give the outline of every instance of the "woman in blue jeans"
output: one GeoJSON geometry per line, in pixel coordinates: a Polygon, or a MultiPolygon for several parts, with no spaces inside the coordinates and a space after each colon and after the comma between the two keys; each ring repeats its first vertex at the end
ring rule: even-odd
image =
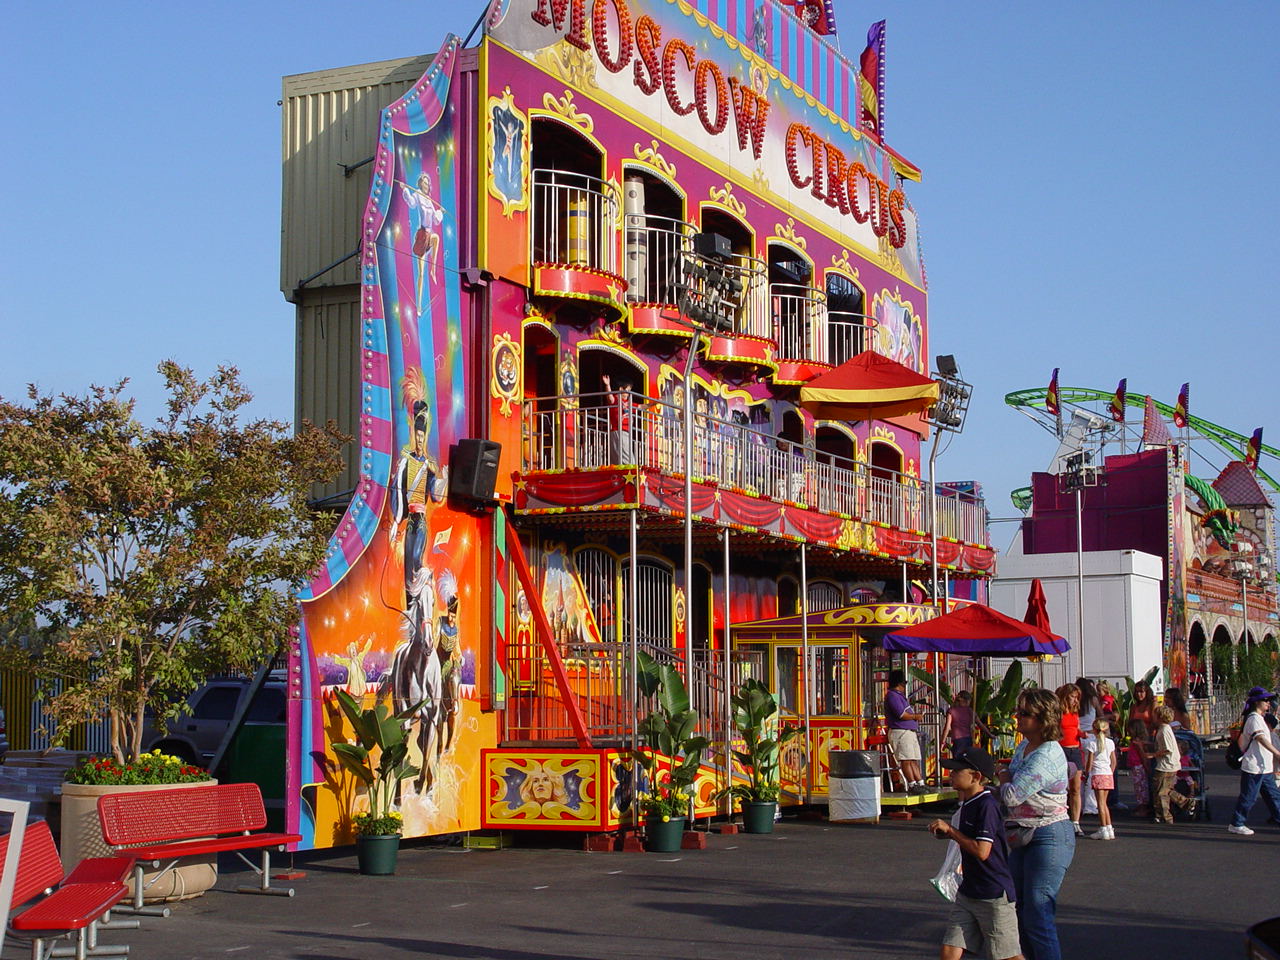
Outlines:
{"type": "Polygon", "coordinates": [[[1007,810],[1010,841],[1010,864],[1015,886],[1021,945],[1026,960],[1061,960],[1062,955],[1056,928],[1056,900],[1062,881],[1073,857],[1076,837],[1068,814],[1068,770],[1065,754],[1057,741],[1061,734],[1061,706],[1053,691],[1033,688],[1020,695],[1016,712],[1016,727],[1022,738],[1007,771],[1001,773],[1000,797],[1007,810]]]}
{"type": "Polygon", "coordinates": [[[1247,836],[1253,835],[1254,831],[1246,825],[1246,819],[1261,793],[1269,809],[1272,821],[1280,821],[1280,791],[1277,787],[1274,776],[1276,760],[1280,753],[1273,744],[1271,732],[1265,719],[1276,695],[1263,687],[1255,686],[1248,693],[1245,705],[1243,725],[1238,741],[1242,754],[1240,769],[1240,791],[1233,817],[1227,831],[1233,834],[1247,836]]]}

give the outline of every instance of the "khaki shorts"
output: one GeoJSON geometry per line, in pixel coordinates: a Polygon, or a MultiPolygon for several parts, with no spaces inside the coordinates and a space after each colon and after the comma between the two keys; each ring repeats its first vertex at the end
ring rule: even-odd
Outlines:
{"type": "Polygon", "coordinates": [[[921,755],[919,740],[916,731],[899,729],[889,729],[888,734],[890,746],[897,761],[920,761],[921,755]]]}
{"type": "Polygon", "coordinates": [[[1015,904],[1005,895],[993,900],[970,898],[958,892],[948,920],[948,925],[943,938],[943,945],[959,947],[968,952],[995,960],[1007,960],[1021,953],[1015,904]]]}

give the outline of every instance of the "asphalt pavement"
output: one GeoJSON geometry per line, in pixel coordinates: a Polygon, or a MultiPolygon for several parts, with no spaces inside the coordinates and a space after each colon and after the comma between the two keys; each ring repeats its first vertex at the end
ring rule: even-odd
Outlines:
{"type": "MultiPolygon", "coordinates": [[[[526,837],[514,849],[475,851],[436,842],[406,841],[395,877],[359,877],[351,850],[298,854],[294,899],[237,895],[233,887],[250,879],[234,858],[224,857],[218,886],[200,899],[174,905],[171,918],[145,918],[139,930],[104,931],[103,942],[129,943],[131,960],[176,960],[180,958],[489,958],[493,960],[584,960],[588,958],[751,958],[888,960],[937,956],[947,906],[928,884],[942,857],[943,845],[927,835],[925,819],[852,826],[786,818],[772,836],[710,835],[707,849],[669,854],[581,852],[568,837],[526,837]]],[[[1250,822],[1259,832],[1249,839],[1229,835],[1224,827],[1235,799],[1235,778],[1216,751],[1209,754],[1213,822],[1161,827],[1119,815],[1116,842],[1081,840],[1061,894],[1058,923],[1067,958],[1242,958],[1244,931],[1251,923],[1280,913],[1280,900],[1270,873],[1280,854],[1280,827],[1265,825],[1267,813],[1260,801],[1250,822]]],[[[5,958],[26,955],[10,941],[5,958]]]]}

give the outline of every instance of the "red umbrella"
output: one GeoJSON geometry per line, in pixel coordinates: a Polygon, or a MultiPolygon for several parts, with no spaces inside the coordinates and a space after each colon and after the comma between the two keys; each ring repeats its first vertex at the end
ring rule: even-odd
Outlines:
{"type": "Polygon", "coordinates": [[[939,386],[936,382],[897,362],[872,351],[864,351],[834,369],[815,377],[800,388],[800,406],[814,414],[817,419],[853,421],[887,418],[925,411],[936,404],[939,394],[939,386]]]}
{"type": "Polygon", "coordinates": [[[1047,633],[1052,633],[1047,607],[1047,600],[1040,578],[1034,578],[1031,584],[1028,599],[1027,611],[1024,617],[1024,621],[1037,627],[1047,633]]]}
{"type": "Polygon", "coordinates": [[[938,652],[969,656],[1030,656],[1065,653],[1070,647],[1065,639],[1025,622],[1019,621],[982,604],[971,604],[917,626],[905,628],[886,634],[882,642],[885,651],[938,652]]]}

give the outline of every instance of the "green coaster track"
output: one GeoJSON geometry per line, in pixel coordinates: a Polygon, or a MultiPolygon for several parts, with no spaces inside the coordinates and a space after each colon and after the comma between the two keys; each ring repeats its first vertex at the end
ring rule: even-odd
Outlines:
{"type": "MultiPolygon", "coordinates": [[[[1250,438],[1246,436],[1196,416],[1187,416],[1188,429],[1211,443],[1234,460],[1241,458],[1250,438]]],[[[1056,417],[1045,409],[1047,387],[1015,391],[1005,395],[1006,404],[1027,414],[1056,434],[1056,417]]],[[[1114,391],[1104,391],[1075,387],[1059,387],[1059,400],[1061,408],[1096,403],[1110,403],[1114,397],[1114,391]]],[[[1030,486],[1012,491],[1011,498],[1017,508],[1024,511],[1030,507],[1030,486]]],[[[1145,410],[1147,395],[1130,391],[1126,398],[1126,406],[1145,410]]],[[[1259,467],[1256,474],[1260,481],[1272,490],[1280,493],[1280,483],[1259,467]]],[[[1166,418],[1172,419],[1175,407],[1153,399],[1154,407],[1166,418]]],[[[1280,458],[1280,449],[1263,444],[1259,454],[1280,458]]]]}

